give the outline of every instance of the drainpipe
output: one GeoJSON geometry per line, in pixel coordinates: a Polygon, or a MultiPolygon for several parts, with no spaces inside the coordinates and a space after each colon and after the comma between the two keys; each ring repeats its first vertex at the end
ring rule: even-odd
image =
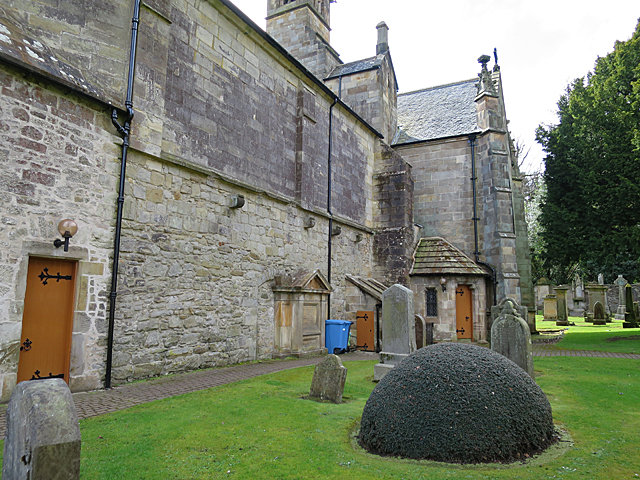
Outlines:
{"type": "Polygon", "coordinates": [[[112,275],[111,290],[109,295],[110,303],[108,325],[108,335],[107,356],[105,378],[105,389],[111,388],[111,380],[115,315],[115,308],[117,293],[117,281],[119,261],[125,185],[127,156],[130,143],[130,136],[131,124],[134,114],[132,99],[136,59],[136,53],[141,0],[135,0],[131,34],[130,56],[127,94],[125,103],[127,114],[123,125],[119,125],[117,111],[113,110],[111,119],[114,126],[123,139],[119,189],[119,194],[117,200],[117,214],[114,247],[112,275]]]}
{"type": "MultiPolygon", "coordinates": [[[[331,207],[332,177],[332,112],[339,99],[339,98],[335,96],[333,104],[330,106],[329,115],[328,149],[328,181],[327,204],[327,211],[329,216],[328,247],[328,272],[327,279],[330,286],[331,284],[332,248],[332,237],[333,219],[331,207]]],[[[327,319],[331,319],[331,294],[328,295],[327,315],[327,319]]]]}
{"type": "Polygon", "coordinates": [[[492,271],[493,291],[493,305],[497,305],[497,275],[494,267],[480,260],[479,241],[478,228],[477,201],[477,178],[475,156],[476,134],[471,134],[469,137],[471,148],[472,174],[471,181],[472,179],[473,199],[473,211],[474,233],[475,245],[474,254],[476,263],[487,267],[492,271]]]}

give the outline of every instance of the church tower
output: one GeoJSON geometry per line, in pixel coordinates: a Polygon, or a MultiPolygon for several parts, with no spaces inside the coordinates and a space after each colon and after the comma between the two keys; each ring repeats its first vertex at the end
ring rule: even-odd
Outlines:
{"type": "Polygon", "coordinates": [[[337,65],[341,64],[338,53],[330,47],[330,4],[336,0],[268,0],[267,32],[319,79],[324,79],[337,65]]]}

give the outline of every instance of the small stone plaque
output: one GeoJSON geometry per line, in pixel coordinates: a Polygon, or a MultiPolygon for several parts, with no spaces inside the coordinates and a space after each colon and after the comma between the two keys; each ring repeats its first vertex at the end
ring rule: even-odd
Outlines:
{"type": "Polygon", "coordinates": [[[312,381],[309,398],[316,400],[327,401],[338,404],[342,402],[347,373],[347,369],[343,366],[339,357],[330,353],[321,363],[315,367],[314,375],[312,381]]]}

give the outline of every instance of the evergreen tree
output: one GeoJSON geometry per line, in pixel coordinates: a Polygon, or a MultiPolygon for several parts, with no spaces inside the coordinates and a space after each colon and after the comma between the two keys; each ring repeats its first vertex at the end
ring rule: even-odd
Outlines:
{"type": "Polygon", "coordinates": [[[616,42],[613,53],[597,59],[594,71],[572,83],[558,102],[559,124],[551,126],[539,126],[536,137],[546,151],[544,180],[547,188],[546,195],[541,205],[540,224],[546,259],[545,266],[556,282],[566,282],[570,271],[578,266],[592,278],[602,271],[607,281],[611,281],[620,273],[630,280],[640,278],[640,21],[632,38],[625,42],[616,42]]]}

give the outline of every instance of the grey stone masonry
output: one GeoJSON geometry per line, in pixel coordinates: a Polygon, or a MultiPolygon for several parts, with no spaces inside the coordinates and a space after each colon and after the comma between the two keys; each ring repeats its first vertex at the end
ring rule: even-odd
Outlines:
{"type": "Polygon", "coordinates": [[[491,349],[513,361],[533,378],[535,378],[533,363],[533,355],[532,350],[531,335],[528,323],[522,318],[521,314],[527,312],[526,306],[523,310],[513,299],[508,298],[502,300],[498,306],[493,308],[498,309],[500,313],[497,319],[493,322],[491,330],[491,349]]]}
{"type": "Polygon", "coordinates": [[[339,357],[330,353],[319,365],[315,366],[309,397],[312,399],[327,401],[338,404],[342,402],[343,395],[347,374],[347,370],[343,365],[339,357]]]}
{"type": "Polygon", "coordinates": [[[374,380],[379,381],[395,366],[416,350],[415,324],[413,298],[414,294],[411,290],[401,285],[396,284],[385,291],[383,295],[382,348],[380,355],[380,363],[374,367],[374,380]]]}
{"type": "Polygon", "coordinates": [[[639,320],[636,315],[637,309],[634,304],[633,297],[633,293],[632,286],[628,283],[625,287],[625,297],[626,303],[625,307],[626,311],[625,316],[625,321],[623,324],[623,328],[638,328],[640,324],[639,320]]]}
{"type": "Polygon", "coordinates": [[[624,320],[626,311],[625,292],[625,287],[628,283],[626,279],[622,275],[618,275],[618,277],[614,283],[618,286],[618,305],[615,317],[616,320],[624,320]]]}
{"type": "Polygon", "coordinates": [[[568,315],[568,310],[566,296],[570,286],[557,286],[555,290],[557,298],[557,317],[556,326],[569,326],[568,315]]]}
{"type": "Polygon", "coordinates": [[[80,478],[80,461],[81,439],[77,414],[69,388],[62,379],[50,379],[39,381],[22,382],[14,389],[7,412],[7,429],[4,447],[2,480],[76,480],[80,478]]]}

